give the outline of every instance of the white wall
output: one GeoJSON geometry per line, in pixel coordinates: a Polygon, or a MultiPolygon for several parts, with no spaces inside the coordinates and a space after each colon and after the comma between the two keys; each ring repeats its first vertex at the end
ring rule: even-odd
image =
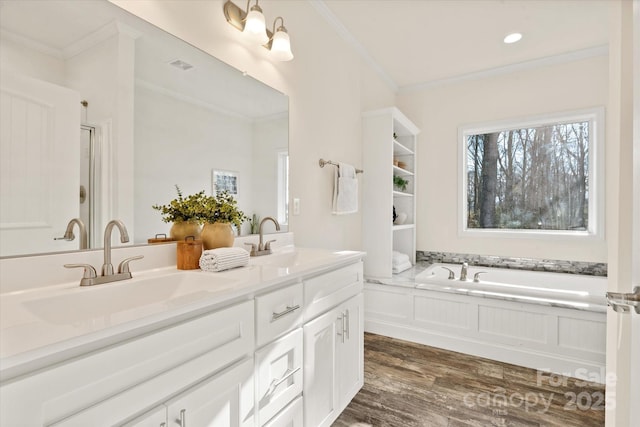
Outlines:
{"type": "Polygon", "coordinates": [[[395,95],[335,32],[317,12],[310,2],[294,0],[268,1],[260,3],[270,24],[278,16],[283,16],[292,41],[294,60],[285,64],[271,60],[266,49],[249,44],[238,30],[226,23],[223,12],[224,0],[200,1],[186,0],[142,1],[112,0],[112,2],[164,29],[284,93],[290,97],[289,136],[289,150],[291,162],[290,181],[290,195],[301,199],[301,215],[290,217],[290,230],[295,232],[297,245],[347,249],[359,249],[361,245],[361,215],[331,216],[332,168],[318,168],[319,157],[361,165],[361,112],[371,109],[394,105],[395,95]]]}
{"type": "Polygon", "coordinates": [[[239,181],[238,207],[247,213],[252,211],[252,176],[253,124],[250,120],[222,114],[213,110],[163,94],[138,83],[135,94],[134,206],[134,242],[146,243],[148,239],[160,233],[169,234],[170,224],[162,223],[160,212],[150,208],[154,204],[166,205],[177,196],[174,185],[178,185],[185,196],[204,190],[208,196],[212,191],[212,169],[238,171],[239,181]]]}
{"type": "MultiPolygon", "coordinates": [[[[588,59],[527,70],[497,76],[446,84],[398,96],[398,106],[422,131],[418,138],[418,151],[419,191],[417,195],[417,249],[421,250],[600,262],[607,262],[607,245],[605,240],[582,242],[554,239],[483,238],[459,237],[457,228],[458,152],[458,126],[558,112],[608,105],[608,57],[602,56],[588,59]]],[[[607,177],[616,171],[608,170],[607,177]]]]}
{"type": "Polygon", "coordinates": [[[16,43],[8,37],[3,36],[0,40],[0,64],[4,70],[8,70],[14,73],[28,76],[59,85],[64,85],[65,81],[65,62],[59,53],[51,51],[47,53],[27,46],[23,43],[16,43]]]}

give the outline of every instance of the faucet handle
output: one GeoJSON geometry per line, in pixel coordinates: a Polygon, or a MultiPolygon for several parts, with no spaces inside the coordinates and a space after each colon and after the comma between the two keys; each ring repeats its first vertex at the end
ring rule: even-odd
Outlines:
{"type": "Polygon", "coordinates": [[[264,246],[264,250],[269,250],[269,251],[271,250],[270,245],[271,243],[276,242],[275,238],[274,240],[270,240],[266,242],[264,246]]]}
{"type": "Polygon", "coordinates": [[[95,269],[92,265],[86,264],[64,264],[65,269],[66,268],[84,268],[83,277],[85,279],[92,279],[97,277],[97,273],[95,269]]]}
{"type": "Polygon", "coordinates": [[[144,258],[144,256],[142,255],[138,255],[133,257],[127,258],[120,262],[118,266],[118,274],[126,273],[130,273],[129,263],[132,261],[137,260],[144,258]]]}
{"type": "Polygon", "coordinates": [[[257,252],[257,245],[253,243],[244,243],[245,245],[249,245],[251,246],[250,255],[255,256],[255,255],[257,252]]]}
{"type": "Polygon", "coordinates": [[[482,274],[486,274],[487,272],[485,271],[475,272],[473,282],[478,283],[480,282],[480,275],[482,274]]]}
{"type": "Polygon", "coordinates": [[[446,267],[442,266],[441,267],[449,272],[448,279],[449,280],[454,280],[455,278],[455,273],[450,269],[446,267]]]}

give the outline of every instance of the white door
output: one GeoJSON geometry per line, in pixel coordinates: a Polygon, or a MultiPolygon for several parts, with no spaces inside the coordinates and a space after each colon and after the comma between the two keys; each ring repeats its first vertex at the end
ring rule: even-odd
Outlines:
{"type": "MultiPolygon", "coordinates": [[[[607,406],[606,427],[630,427],[640,425],[640,312],[640,306],[634,309],[633,304],[622,302],[617,312],[609,308],[607,315],[607,406]]],[[[632,37],[633,61],[632,67],[633,93],[632,110],[633,130],[632,134],[633,156],[631,201],[621,200],[620,209],[632,209],[631,251],[630,262],[623,262],[615,264],[614,280],[610,280],[608,286],[611,292],[632,296],[633,289],[640,289],[640,0],[634,0],[632,5],[628,2],[622,14],[628,14],[630,7],[634,7],[631,28],[622,25],[622,41],[629,42],[628,37],[632,37]]],[[[618,238],[624,243],[618,249],[623,257],[628,246],[621,247],[627,242],[625,235],[618,238]]],[[[628,91],[630,86],[623,84],[622,92],[628,91]]],[[[617,260],[609,260],[610,270],[611,264],[617,260]]],[[[626,230],[620,234],[626,234],[626,230]]]]}
{"type": "Polygon", "coordinates": [[[249,359],[230,369],[223,372],[189,389],[167,404],[168,410],[168,426],[173,427],[185,426],[230,427],[245,427],[254,426],[254,414],[253,359],[249,359]]]}
{"type": "Polygon", "coordinates": [[[303,383],[304,391],[304,425],[318,427],[329,426],[335,418],[338,405],[338,390],[336,372],[336,336],[341,330],[337,325],[342,325],[338,310],[334,309],[310,322],[304,326],[304,379],[303,383]]]}
{"type": "Polygon", "coordinates": [[[78,92],[43,81],[13,74],[5,70],[0,77],[0,198],[0,256],[78,249],[79,237],[71,242],[53,239],[63,235],[69,220],[79,215],[79,157],[80,101],[78,92]]]}

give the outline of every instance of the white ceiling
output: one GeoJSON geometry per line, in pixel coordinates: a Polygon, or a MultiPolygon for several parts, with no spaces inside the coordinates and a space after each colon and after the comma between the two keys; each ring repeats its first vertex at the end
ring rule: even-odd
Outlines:
{"type": "Polygon", "coordinates": [[[608,17],[607,0],[318,0],[313,3],[321,14],[363,55],[394,88],[407,89],[444,80],[530,62],[535,63],[557,57],[566,58],[603,54],[608,43],[608,17]],[[520,42],[511,45],[503,44],[504,35],[518,31],[524,35],[520,42]]]}

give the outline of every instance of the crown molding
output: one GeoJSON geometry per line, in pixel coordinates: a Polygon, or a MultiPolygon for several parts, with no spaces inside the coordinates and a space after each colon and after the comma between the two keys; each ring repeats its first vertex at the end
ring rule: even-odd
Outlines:
{"type": "Polygon", "coordinates": [[[395,82],[375,60],[366,49],[348,30],[329,8],[323,0],[309,0],[318,13],[322,16],[337,33],[352,49],[358,53],[361,57],[379,76],[388,87],[395,93],[398,91],[398,86],[395,82]]]}
{"type": "Polygon", "coordinates": [[[509,74],[515,72],[528,70],[555,65],[596,57],[609,55],[608,45],[602,45],[565,53],[507,65],[465,74],[414,84],[402,86],[398,90],[398,95],[403,94],[412,93],[440,86],[474,80],[509,74]]]}
{"type": "Polygon", "coordinates": [[[22,35],[3,29],[0,32],[0,38],[14,43],[18,45],[38,52],[57,59],[65,59],[62,50],[50,46],[22,35]]]}
{"type": "Polygon", "coordinates": [[[141,36],[140,32],[129,26],[118,21],[114,21],[108,24],[107,24],[95,31],[65,47],[62,51],[65,59],[68,59],[85,51],[92,48],[97,45],[110,38],[120,34],[127,36],[134,40],[141,36]]]}

